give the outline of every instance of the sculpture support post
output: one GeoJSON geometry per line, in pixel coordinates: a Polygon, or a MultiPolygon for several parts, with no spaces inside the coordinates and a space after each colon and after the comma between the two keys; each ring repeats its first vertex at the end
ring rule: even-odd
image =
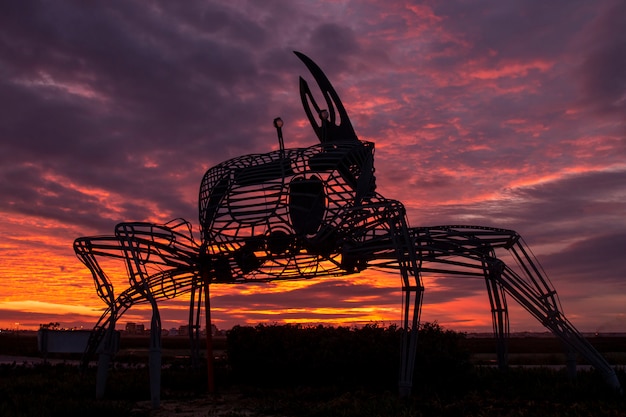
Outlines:
{"type": "Polygon", "coordinates": [[[207,387],[209,395],[215,393],[214,372],[213,354],[212,335],[212,328],[210,308],[210,293],[209,288],[210,284],[207,276],[205,278],[205,307],[206,329],[207,370],[207,381],[208,385],[207,387]]]}
{"type": "Polygon", "coordinates": [[[109,367],[113,356],[115,352],[114,350],[114,346],[115,320],[112,319],[106,332],[102,351],[98,356],[98,360],[96,382],[96,398],[100,399],[104,398],[109,367]]]}
{"type": "Polygon", "coordinates": [[[415,358],[416,354],[420,312],[422,296],[422,288],[418,286],[403,286],[403,302],[404,306],[403,310],[402,329],[402,346],[399,383],[398,381],[400,397],[405,398],[410,396],[412,388],[412,383],[415,365],[415,358]]]}
{"type": "Polygon", "coordinates": [[[406,221],[404,208],[400,203],[394,207],[395,211],[393,218],[389,223],[398,259],[402,280],[403,302],[403,311],[402,324],[403,328],[402,341],[401,364],[399,383],[399,395],[404,398],[410,396],[412,388],[412,384],[415,367],[415,361],[422,301],[424,288],[421,279],[421,262],[415,254],[413,238],[409,235],[406,221]]]}
{"type": "Polygon", "coordinates": [[[491,308],[494,335],[496,342],[498,368],[502,371],[508,369],[508,350],[509,328],[508,308],[506,302],[505,292],[500,284],[502,271],[503,267],[502,263],[494,258],[490,260],[483,262],[484,266],[485,279],[491,308]]]}
{"type": "Polygon", "coordinates": [[[161,326],[160,315],[156,305],[156,301],[151,297],[150,299],[153,310],[153,314],[151,322],[150,337],[149,367],[150,381],[151,401],[153,408],[157,409],[160,405],[161,368],[161,326]]]}
{"type": "Polygon", "coordinates": [[[198,286],[195,281],[192,285],[190,296],[189,319],[188,321],[189,325],[189,334],[191,353],[191,364],[194,369],[198,369],[199,359],[200,329],[200,320],[202,308],[202,294],[203,288],[198,286]]]}

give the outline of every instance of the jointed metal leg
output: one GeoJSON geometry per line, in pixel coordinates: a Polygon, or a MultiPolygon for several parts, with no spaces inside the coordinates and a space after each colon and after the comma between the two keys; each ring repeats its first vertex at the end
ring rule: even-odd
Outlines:
{"type": "Polygon", "coordinates": [[[494,258],[485,262],[485,277],[491,309],[494,335],[496,341],[497,361],[499,370],[505,370],[508,366],[508,353],[509,323],[508,310],[506,302],[506,295],[503,288],[499,283],[501,273],[503,266],[502,262],[494,258]]]}
{"type": "Polygon", "coordinates": [[[403,331],[402,336],[401,359],[399,381],[399,395],[404,398],[411,394],[415,363],[419,325],[419,320],[422,298],[423,289],[418,286],[403,286],[403,308],[402,327],[403,331]]]}
{"type": "Polygon", "coordinates": [[[159,311],[155,300],[152,298],[150,302],[152,306],[152,314],[150,334],[149,366],[150,380],[151,401],[153,408],[158,408],[160,404],[161,369],[162,350],[161,341],[161,323],[159,311]]]}
{"type": "Polygon", "coordinates": [[[200,286],[198,286],[198,279],[196,278],[193,280],[190,298],[189,319],[189,335],[191,350],[191,361],[194,368],[198,368],[200,353],[199,354],[200,343],[200,330],[201,324],[200,324],[202,308],[202,296],[204,289],[200,286]]]}
{"type": "Polygon", "coordinates": [[[402,280],[403,305],[402,318],[402,341],[399,383],[399,395],[406,398],[411,394],[415,363],[421,308],[424,288],[421,279],[421,262],[415,249],[415,243],[409,232],[406,222],[404,207],[400,203],[389,202],[388,212],[389,216],[389,225],[393,243],[395,247],[402,280]]]}

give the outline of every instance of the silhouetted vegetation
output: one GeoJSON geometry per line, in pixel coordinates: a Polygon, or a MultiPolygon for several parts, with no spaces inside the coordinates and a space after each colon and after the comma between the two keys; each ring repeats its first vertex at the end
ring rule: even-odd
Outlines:
{"type": "MultiPolygon", "coordinates": [[[[255,327],[245,327],[237,326],[230,331],[228,337],[228,357],[234,380],[245,383],[276,387],[298,385],[317,386],[322,385],[357,386],[395,389],[400,365],[401,330],[393,325],[387,328],[372,324],[359,328],[335,327],[305,327],[298,325],[259,325],[255,327]]],[[[436,324],[424,324],[420,330],[418,340],[418,352],[415,371],[432,383],[448,383],[447,378],[441,378],[442,373],[460,375],[469,371],[469,352],[462,347],[463,334],[444,330],[436,324]]]]}
{"type": "MultiPolygon", "coordinates": [[[[165,357],[162,378],[162,403],[188,404],[200,401],[201,405],[211,410],[198,415],[228,416],[259,415],[316,417],[327,416],[557,416],[626,416],[625,399],[610,392],[595,371],[580,372],[576,379],[568,379],[564,370],[513,368],[503,373],[491,367],[471,366],[469,346],[483,343],[468,340],[465,335],[443,329],[436,324],[425,324],[420,331],[413,396],[401,400],[396,393],[401,333],[397,327],[382,327],[374,324],[362,328],[262,325],[254,327],[236,327],[229,334],[226,346],[229,358],[216,362],[218,394],[206,396],[206,367],[193,368],[179,358],[165,357]],[[226,413],[216,411],[225,404],[231,407],[226,413]]],[[[0,416],[150,416],[148,369],[134,357],[129,363],[119,359],[109,375],[106,399],[95,401],[95,367],[81,373],[75,365],[0,365],[0,416]]],[[[540,339],[526,341],[535,348],[541,345],[540,339]]],[[[146,342],[128,339],[127,345],[146,342]]],[[[171,349],[183,342],[169,341],[171,349]]],[[[625,374],[620,370],[618,376],[624,384],[625,374]]],[[[547,340],[548,351],[552,349],[551,341],[547,340]]]]}
{"type": "Polygon", "coordinates": [[[116,375],[112,377],[115,394],[109,401],[95,401],[95,372],[81,374],[76,366],[60,365],[53,366],[47,365],[28,366],[24,365],[9,364],[0,366],[0,415],[6,417],[39,416],[98,416],[129,415],[132,405],[127,399],[127,394],[119,395],[126,388],[138,395],[146,395],[132,378],[117,379],[116,375]]]}
{"type": "Polygon", "coordinates": [[[234,327],[228,335],[228,356],[234,380],[250,384],[261,384],[274,387],[300,385],[318,386],[323,385],[351,385],[355,384],[380,385],[384,386],[393,383],[397,375],[399,363],[400,334],[395,327],[385,328],[374,326],[367,326],[358,330],[341,327],[303,327],[298,325],[272,326],[260,325],[256,327],[234,327]]]}

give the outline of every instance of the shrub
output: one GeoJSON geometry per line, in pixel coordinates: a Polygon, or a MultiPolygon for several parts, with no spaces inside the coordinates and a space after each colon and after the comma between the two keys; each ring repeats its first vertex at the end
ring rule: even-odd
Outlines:
{"type": "MultiPolygon", "coordinates": [[[[385,328],[374,323],[358,328],[289,325],[259,325],[255,327],[236,326],[228,334],[227,346],[228,358],[234,380],[246,383],[276,386],[307,385],[344,385],[395,388],[398,376],[402,331],[395,326],[385,328]]],[[[416,377],[432,380],[447,380],[451,374],[459,371],[466,372],[469,368],[469,354],[461,348],[462,334],[444,330],[438,324],[424,324],[420,330],[416,363],[416,377]]]]}

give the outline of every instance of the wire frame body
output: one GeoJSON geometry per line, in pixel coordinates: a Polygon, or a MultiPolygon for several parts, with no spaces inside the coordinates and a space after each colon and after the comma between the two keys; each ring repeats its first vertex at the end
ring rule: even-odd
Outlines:
{"type": "Polygon", "coordinates": [[[344,247],[350,239],[354,218],[362,206],[367,206],[371,200],[385,200],[374,193],[373,157],[374,147],[371,142],[347,141],[298,149],[289,149],[262,154],[244,156],[227,161],[207,171],[201,183],[199,211],[204,254],[211,265],[211,278],[217,282],[261,281],[344,274],[356,272],[342,264],[344,247]]]}

